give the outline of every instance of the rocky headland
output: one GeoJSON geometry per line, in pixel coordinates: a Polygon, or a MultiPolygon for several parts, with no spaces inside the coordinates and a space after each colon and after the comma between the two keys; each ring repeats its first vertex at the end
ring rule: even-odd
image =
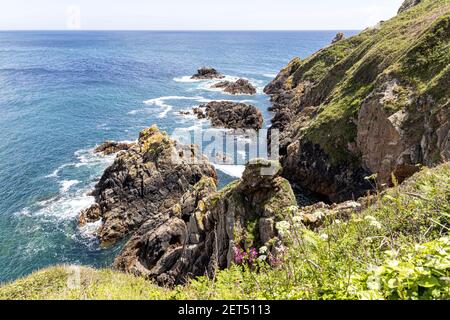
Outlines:
{"type": "Polygon", "coordinates": [[[138,142],[127,150],[119,153],[114,162],[104,173],[92,194],[96,197],[96,203],[80,214],[79,225],[95,222],[101,219],[103,223],[97,234],[102,246],[106,247],[113,244],[122,239],[140,227],[148,218],[163,212],[176,204],[185,193],[193,188],[204,176],[216,179],[216,170],[199,156],[195,146],[181,146],[171,139],[164,133],[160,131],[154,126],[141,132],[138,142]],[[183,161],[183,157],[189,159],[198,157],[199,164],[191,165],[183,161]]]}
{"type": "Polygon", "coordinates": [[[359,197],[374,186],[364,178],[376,173],[378,185],[392,185],[392,173],[396,181],[401,182],[419,170],[420,166],[433,166],[450,159],[450,114],[448,85],[450,76],[448,48],[450,3],[443,1],[408,1],[402,5],[399,15],[348,39],[342,39],[303,60],[298,58],[292,60],[264,90],[272,96],[274,116],[271,127],[281,130],[281,161],[285,175],[292,183],[309,190],[329,201],[341,201],[359,197]]]}
{"type": "Polygon", "coordinates": [[[185,283],[190,278],[207,274],[212,278],[217,270],[228,268],[234,261],[234,253],[237,248],[248,249],[266,245],[275,257],[283,247],[275,225],[284,218],[284,208],[296,205],[296,200],[288,181],[279,176],[281,169],[279,164],[262,160],[255,160],[248,165],[241,179],[218,191],[212,178],[203,178],[192,190],[187,192],[178,203],[168,210],[147,220],[126,245],[122,252],[115,261],[115,267],[121,270],[156,280],[160,285],[172,285],[185,283]],[[273,175],[268,176],[262,175],[262,168],[274,167],[273,175]]]}

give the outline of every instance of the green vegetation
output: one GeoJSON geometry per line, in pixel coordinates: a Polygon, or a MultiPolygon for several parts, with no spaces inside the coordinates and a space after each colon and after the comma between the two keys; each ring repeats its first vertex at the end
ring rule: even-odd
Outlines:
{"type": "Polygon", "coordinates": [[[370,28],[355,36],[324,48],[307,59],[301,61],[296,59],[289,65],[292,72],[285,85],[288,89],[299,89],[297,94],[303,94],[302,87],[307,83],[313,83],[313,88],[307,99],[310,105],[319,106],[319,112],[308,128],[302,130],[300,138],[319,145],[330,156],[330,160],[334,163],[350,162],[355,163],[355,156],[348,151],[348,144],[355,141],[357,134],[356,121],[361,105],[372,92],[383,91],[386,83],[393,79],[397,81],[395,98],[387,102],[385,108],[389,114],[405,108],[415,113],[419,107],[409,101],[410,96],[432,95],[435,104],[426,108],[441,108],[448,100],[450,90],[448,85],[450,56],[450,0],[424,0],[417,6],[375,27],[370,28]],[[324,132],[330,133],[324,136],[324,132]]]}
{"type": "Polygon", "coordinates": [[[252,267],[236,265],[229,269],[219,272],[214,280],[203,277],[193,280],[185,286],[169,289],[158,287],[143,279],[109,270],[95,270],[87,268],[56,267],[44,270],[0,288],[0,299],[204,299],[450,299],[450,164],[446,163],[434,169],[424,169],[400,186],[390,189],[367,200],[372,203],[368,208],[354,215],[346,222],[329,216],[318,231],[306,230],[299,222],[298,216],[286,221],[285,242],[289,245],[282,262],[275,266],[270,266],[262,260],[252,267]]]}

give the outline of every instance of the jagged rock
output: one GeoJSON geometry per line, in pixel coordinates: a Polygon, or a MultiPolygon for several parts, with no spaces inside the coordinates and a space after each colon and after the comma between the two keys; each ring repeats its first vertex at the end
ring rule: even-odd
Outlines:
{"type": "Polygon", "coordinates": [[[215,169],[199,156],[194,147],[188,146],[180,146],[169,138],[166,134],[159,131],[157,127],[153,127],[141,131],[138,143],[126,151],[119,153],[113,164],[106,169],[100,181],[93,192],[96,202],[92,207],[82,212],[79,220],[81,224],[92,222],[102,219],[103,225],[97,233],[102,246],[108,246],[120,240],[141,226],[144,221],[172,207],[188,191],[204,176],[216,178],[215,169]],[[191,164],[181,157],[199,158],[197,164],[191,164]]]}
{"type": "Polygon", "coordinates": [[[107,141],[102,144],[96,147],[94,150],[95,153],[101,153],[105,155],[108,155],[116,153],[127,150],[134,146],[134,143],[115,142],[113,141],[107,141]]]}
{"type": "Polygon", "coordinates": [[[197,108],[193,109],[194,114],[196,114],[199,119],[209,118],[211,121],[212,126],[216,128],[239,129],[251,129],[258,130],[262,128],[263,120],[262,113],[255,106],[242,103],[237,103],[229,101],[214,101],[207,104],[201,105],[197,108]]]}
{"type": "Polygon", "coordinates": [[[241,94],[250,95],[255,95],[256,93],[256,89],[248,80],[244,79],[239,79],[235,82],[229,81],[223,81],[216,84],[212,85],[212,88],[220,88],[224,90],[222,91],[235,95],[241,94]]]}
{"type": "Polygon", "coordinates": [[[345,35],[341,32],[339,32],[339,34],[338,32],[332,41],[332,44],[334,44],[345,39],[345,35]]]}
{"type": "Polygon", "coordinates": [[[196,74],[191,77],[191,79],[202,80],[222,79],[224,78],[224,76],[214,68],[203,67],[198,70],[196,74]]]}
{"type": "Polygon", "coordinates": [[[405,0],[401,6],[398,11],[398,14],[402,13],[408,10],[417,5],[422,1],[420,0],[405,0]]]}
{"type": "Polygon", "coordinates": [[[239,246],[245,249],[265,245],[272,246],[277,243],[276,222],[283,218],[285,208],[296,205],[295,197],[288,181],[280,177],[279,163],[257,160],[248,166],[241,180],[232,183],[219,192],[213,192],[214,187],[212,179],[204,178],[190,191],[183,196],[182,200],[164,215],[167,219],[164,223],[157,225],[151,217],[125,246],[122,252],[114,262],[117,269],[153,279],[162,285],[173,285],[185,283],[190,277],[205,275],[213,276],[217,269],[223,269],[230,266],[234,258],[234,248],[239,246]],[[268,168],[275,168],[273,176],[265,176],[268,168]],[[264,182],[256,185],[256,181],[264,182]],[[255,229],[248,228],[255,225],[255,229]]]}

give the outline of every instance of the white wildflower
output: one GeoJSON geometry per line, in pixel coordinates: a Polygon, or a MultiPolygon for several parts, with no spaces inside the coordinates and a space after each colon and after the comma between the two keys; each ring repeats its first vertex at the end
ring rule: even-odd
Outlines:
{"type": "Polygon", "coordinates": [[[326,241],[330,238],[329,237],[328,234],[322,234],[321,233],[320,238],[326,241]]]}
{"type": "Polygon", "coordinates": [[[276,228],[281,236],[287,235],[289,233],[290,225],[287,221],[281,221],[276,224],[276,228]]]}

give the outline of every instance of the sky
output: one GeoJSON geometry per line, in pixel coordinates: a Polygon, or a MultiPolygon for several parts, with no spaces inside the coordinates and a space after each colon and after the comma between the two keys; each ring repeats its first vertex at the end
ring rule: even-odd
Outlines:
{"type": "Polygon", "coordinates": [[[381,20],[387,20],[395,15],[403,0],[242,0],[1,0],[0,11],[0,30],[62,30],[71,29],[94,30],[359,30],[376,24],[381,20]]]}

